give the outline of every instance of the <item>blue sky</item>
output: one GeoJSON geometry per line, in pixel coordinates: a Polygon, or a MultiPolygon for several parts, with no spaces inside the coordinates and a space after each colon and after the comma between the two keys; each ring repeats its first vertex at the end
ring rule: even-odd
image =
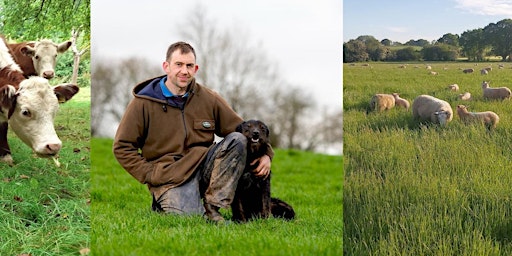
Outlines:
{"type": "Polygon", "coordinates": [[[404,43],[410,40],[425,39],[429,41],[436,40],[448,33],[460,35],[465,31],[484,27],[490,23],[494,23],[507,18],[512,18],[512,0],[432,0],[428,1],[406,0],[381,1],[377,0],[343,0],[343,41],[346,42],[361,35],[370,35],[379,40],[387,39],[404,43]]]}

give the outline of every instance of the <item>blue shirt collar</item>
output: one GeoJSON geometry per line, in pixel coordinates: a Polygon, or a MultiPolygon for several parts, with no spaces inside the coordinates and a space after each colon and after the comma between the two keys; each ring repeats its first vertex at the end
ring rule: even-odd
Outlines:
{"type": "MultiPolygon", "coordinates": [[[[160,86],[163,94],[166,98],[169,98],[175,96],[167,87],[165,84],[166,80],[167,80],[167,76],[163,76],[165,77],[162,77],[159,83],[160,86]]],[[[186,97],[188,96],[188,92],[187,92],[181,97],[186,97]]]]}

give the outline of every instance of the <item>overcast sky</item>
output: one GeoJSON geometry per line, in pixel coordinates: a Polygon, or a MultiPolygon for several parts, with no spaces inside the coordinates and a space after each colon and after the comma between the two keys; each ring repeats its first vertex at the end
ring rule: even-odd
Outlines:
{"type": "Polygon", "coordinates": [[[248,0],[244,1],[234,0],[196,0],[184,1],[162,0],[112,0],[108,1],[95,0],[91,2],[91,37],[93,56],[99,53],[102,57],[117,58],[126,57],[135,55],[148,58],[159,67],[164,59],[167,47],[172,43],[183,39],[179,37],[179,25],[194,17],[189,15],[198,4],[204,5],[208,16],[216,20],[220,26],[244,28],[251,39],[262,44],[267,56],[277,64],[286,81],[302,87],[308,93],[313,94],[318,106],[327,106],[334,108],[341,108],[342,92],[342,9],[342,2],[338,0],[248,0]]]}
{"type": "Polygon", "coordinates": [[[436,40],[448,33],[461,35],[464,31],[483,28],[490,23],[496,23],[501,20],[512,17],[512,0],[432,0],[428,1],[404,0],[383,1],[379,0],[343,0],[343,37],[344,43],[361,35],[370,35],[379,40],[387,39],[404,43],[410,40],[425,39],[429,41],[436,40]]]}

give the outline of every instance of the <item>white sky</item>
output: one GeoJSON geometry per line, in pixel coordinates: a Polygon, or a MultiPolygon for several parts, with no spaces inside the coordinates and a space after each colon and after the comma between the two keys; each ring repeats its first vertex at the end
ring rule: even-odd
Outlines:
{"type": "Polygon", "coordinates": [[[302,87],[307,92],[315,96],[317,106],[327,106],[332,109],[341,108],[342,100],[342,4],[341,0],[247,0],[243,1],[227,0],[194,0],[190,1],[150,0],[145,1],[135,0],[92,0],[91,5],[91,38],[93,55],[115,58],[134,56],[145,57],[154,62],[159,68],[164,58],[167,47],[173,42],[183,40],[179,36],[179,25],[194,17],[187,17],[198,4],[204,5],[208,16],[227,28],[243,28],[254,42],[261,42],[268,57],[277,63],[284,79],[290,83],[302,87]]]}

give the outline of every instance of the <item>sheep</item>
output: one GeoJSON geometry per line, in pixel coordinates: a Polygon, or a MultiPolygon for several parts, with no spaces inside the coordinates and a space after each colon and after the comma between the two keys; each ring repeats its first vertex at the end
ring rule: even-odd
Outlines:
{"type": "Polygon", "coordinates": [[[459,94],[459,99],[462,100],[467,100],[465,101],[471,100],[471,94],[468,92],[466,92],[462,94],[459,94]]]}
{"type": "Polygon", "coordinates": [[[487,75],[488,74],[488,70],[486,69],[482,69],[481,71],[480,69],[481,75],[487,75]]]}
{"type": "Polygon", "coordinates": [[[398,93],[392,93],[393,96],[395,100],[395,105],[405,108],[407,110],[409,109],[410,105],[409,101],[400,97],[398,93]]]}
{"type": "Polygon", "coordinates": [[[489,72],[492,71],[492,67],[488,66],[490,67],[486,67],[483,69],[489,72]]]}
{"type": "Polygon", "coordinates": [[[510,89],[506,87],[492,88],[490,88],[489,82],[483,81],[482,85],[483,93],[483,97],[487,99],[500,99],[502,100],[511,98],[512,93],[510,89]]]}
{"type": "Polygon", "coordinates": [[[392,95],[388,94],[376,94],[372,96],[369,107],[367,110],[367,114],[368,113],[372,111],[377,111],[381,112],[385,110],[389,110],[395,106],[395,99],[392,95]]]}
{"type": "Polygon", "coordinates": [[[472,68],[467,68],[469,69],[465,69],[464,68],[463,73],[473,73],[474,71],[474,69],[472,68]]]}
{"type": "Polygon", "coordinates": [[[463,105],[458,105],[457,108],[457,113],[460,119],[463,123],[468,124],[474,122],[479,122],[484,123],[487,128],[487,129],[492,130],[490,129],[495,129],[499,121],[499,116],[495,113],[491,111],[479,112],[468,112],[467,108],[469,108],[467,106],[463,105]]]}
{"type": "Polygon", "coordinates": [[[453,112],[451,107],[449,103],[443,100],[434,97],[429,95],[420,95],[414,99],[412,106],[413,118],[422,121],[429,121],[435,124],[441,124],[439,125],[444,126],[453,119],[453,112]]]}
{"type": "Polygon", "coordinates": [[[459,89],[459,88],[458,84],[450,84],[452,85],[448,85],[447,88],[452,91],[458,91],[459,89]]]}
{"type": "Polygon", "coordinates": [[[426,68],[427,70],[431,70],[433,68],[429,65],[427,65],[426,68]]]}
{"type": "Polygon", "coordinates": [[[438,75],[438,72],[432,71],[430,71],[429,74],[432,75],[438,75]]]}

